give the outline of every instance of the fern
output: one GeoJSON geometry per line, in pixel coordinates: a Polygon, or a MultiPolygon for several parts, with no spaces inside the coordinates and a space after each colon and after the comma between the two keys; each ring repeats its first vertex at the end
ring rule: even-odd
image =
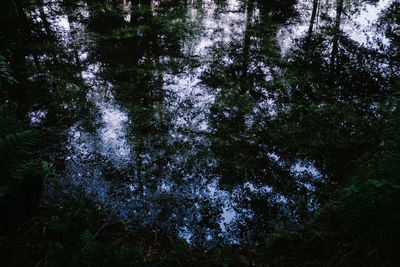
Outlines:
{"type": "Polygon", "coordinates": [[[83,242],[85,245],[82,250],[84,250],[83,251],[87,249],[90,250],[91,246],[95,243],[95,238],[93,234],[88,230],[86,230],[81,234],[81,238],[83,242]]]}
{"type": "Polygon", "coordinates": [[[12,76],[9,72],[6,59],[2,56],[0,54],[0,90],[2,87],[2,82],[6,82],[7,84],[12,85],[18,83],[12,76]]]}
{"type": "Polygon", "coordinates": [[[12,152],[12,150],[17,150],[18,153],[27,152],[36,142],[35,132],[31,130],[26,130],[24,131],[18,132],[13,134],[9,134],[7,135],[3,138],[0,137],[0,153],[4,153],[5,154],[9,152],[12,152]]]}
{"type": "Polygon", "coordinates": [[[20,121],[10,114],[6,113],[0,105],[0,209],[6,214],[1,222],[6,228],[13,224],[17,221],[22,220],[31,213],[33,209],[41,198],[43,187],[43,181],[47,174],[48,170],[47,165],[35,156],[34,149],[36,142],[36,132],[28,128],[20,121]]]}
{"type": "Polygon", "coordinates": [[[27,163],[31,158],[34,144],[36,143],[36,133],[31,130],[25,130],[14,133],[10,133],[3,137],[0,137],[0,173],[2,177],[1,179],[20,178],[22,173],[26,173],[27,168],[31,167],[27,163]]]}

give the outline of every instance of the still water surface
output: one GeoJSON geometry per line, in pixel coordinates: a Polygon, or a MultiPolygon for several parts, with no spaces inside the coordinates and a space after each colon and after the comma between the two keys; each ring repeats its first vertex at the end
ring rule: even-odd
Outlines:
{"type": "MultiPolygon", "coordinates": [[[[327,174],[317,168],[313,158],[294,158],[286,159],[277,145],[267,140],[269,123],[285,108],[279,103],[279,90],[273,89],[277,78],[288,87],[294,86],[285,78],[285,68],[281,62],[299,47],[299,42],[309,35],[313,5],[312,1],[302,0],[264,6],[258,2],[237,0],[147,1],[69,1],[53,0],[44,2],[29,11],[29,17],[51,44],[38,53],[26,56],[27,60],[43,66],[43,70],[32,75],[31,80],[50,79],[50,89],[61,96],[57,106],[44,104],[31,108],[28,115],[32,124],[45,132],[53,127],[59,129],[54,139],[44,141],[44,153],[55,169],[63,186],[71,192],[83,191],[101,204],[111,209],[116,217],[140,226],[167,228],[193,243],[208,244],[224,243],[263,242],[268,238],[276,225],[282,223],[292,228],[299,227],[319,204],[314,200],[315,183],[324,179],[327,174]]],[[[382,0],[377,3],[362,3],[358,6],[345,6],[346,14],[342,14],[340,27],[342,33],[361,47],[375,47],[382,49],[390,43],[374,26],[383,12],[393,1],[382,0]]],[[[311,30],[311,34],[324,34],[329,44],[326,49],[330,51],[335,38],[323,31],[336,20],[336,1],[319,1],[317,14],[311,30]]]]}

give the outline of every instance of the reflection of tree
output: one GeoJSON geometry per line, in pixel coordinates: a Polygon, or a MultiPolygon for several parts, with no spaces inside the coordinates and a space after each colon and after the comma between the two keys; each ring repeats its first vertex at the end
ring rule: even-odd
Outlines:
{"type": "Polygon", "coordinates": [[[276,28],[269,16],[262,16],[252,23],[255,5],[249,1],[247,5],[247,15],[242,43],[229,42],[229,48],[222,47],[228,53],[217,52],[209,73],[204,74],[204,81],[210,85],[221,88],[212,110],[212,121],[215,129],[213,139],[214,152],[219,156],[220,169],[224,174],[225,182],[234,183],[250,176],[254,176],[265,164],[264,156],[267,150],[259,145],[260,139],[259,132],[264,126],[258,124],[266,121],[260,118],[267,114],[256,114],[253,110],[265,105],[265,100],[267,96],[266,88],[271,86],[268,75],[272,75],[271,71],[275,68],[274,64],[279,61],[279,50],[274,40],[276,33],[276,28]],[[225,57],[230,58],[232,63],[225,65],[220,62],[225,57]],[[252,126],[247,125],[250,119],[255,121],[252,126]]]}
{"type": "Polygon", "coordinates": [[[333,44],[332,48],[331,61],[331,69],[333,70],[335,66],[336,58],[338,51],[338,42],[340,31],[341,19],[343,8],[343,0],[337,0],[336,3],[336,13],[334,29],[333,44]]]}
{"type": "MultiPolygon", "coordinates": [[[[140,224],[164,226],[178,232],[183,225],[191,229],[194,242],[206,243],[208,238],[217,240],[222,207],[226,204],[221,196],[213,199],[207,186],[218,177],[221,186],[228,190],[236,212],[234,221],[227,226],[232,233],[225,234],[241,240],[257,240],[265,238],[278,221],[294,225],[310,217],[310,201],[314,199],[312,185],[323,187],[332,183],[345,183],[352,173],[354,164],[364,153],[376,145],[375,132],[380,121],[380,103],[386,101],[398,68],[398,35],[397,24],[398,4],[393,4],[380,23],[391,42],[385,51],[390,57],[361,46],[347,37],[340,30],[346,9],[342,0],[336,0],[336,12],[332,20],[325,19],[330,27],[317,27],[320,0],[313,0],[307,36],[299,42],[299,47],[289,54],[284,65],[276,40],[278,25],[287,23],[296,13],[294,0],[276,1],[244,1],[239,12],[247,16],[244,20],[232,14],[233,36],[225,36],[224,29],[218,29],[210,35],[220,41],[213,41],[211,61],[190,58],[182,52],[193,30],[187,20],[187,7],[185,1],[132,1],[132,6],[114,1],[64,1],[56,2],[41,2],[28,8],[22,5],[23,1],[16,1],[14,15],[20,23],[12,26],[15,32],[6,31],[1,43],[8,37],[17,41],[9,47],[11,52],[2,49],[0,54],[10,52],[10,61],[15,68],[20,68],[21,91],[10,93],[22,115],[32,110],[47,110],[47,116],[43,124],[58,134],[79,120],[83,128],[94,135],[98,114],[91,109],[82,72],[93,66],[99,66],[99,71],[91,74],[111,91],[112,97],[129,115],[128,137],[132,148],[132,162],[118,170],[106,156],[94,157],[93,168],[100,168],[102,177],[112,183],[110,196],[118,208],[129,206],[120,213],[135,220],[140,224]],[[178,125],[177,120],[190,121],[177,113],[208,116],[203,105],[200,109],[192,99],[173,102],[172,98],[179,98],[179,93],[166,90],[166,77],[191,80],[190,72],[200,66],[205,69],[201,86],[210,85],[209,90],[217,93],[209,114],[210,129],[202,131],[178,125]],[[326,179],[311,184],[313,176],[305,172],[295,175],[291,169],[298,162],[313,163],[326,179]],[[61,13],[70,29],[66,34],[56,22],[61,13]],[[257,188],[264,187],[265,192],[260,194],[244,186],[247,182],[257,188]],[[388,69],[381,62],[390,63],[388,69]],[[272,111],[271,103],[278,107],[272,111]],[[80,39],[83,32],[85,41],[80,39]]],[[[228,3],[219,0],[217,12],[225,12],[228,3]]]]}
{"type": "MultiPolygon", "coordinates": [[[[178,96],[166,90],[165,86],[169,81],[163,78],[176,73],[182,73],[180,77],[184,80],[190,74],[192,59],[186,59],[182,53],[182,44],[191,32],[186,21],[187,7],[174,1],[160,1],[153,10],[150,1],[141,1],[130,6],[129,19],[125,19],[118,5],[108,9],[101,6],[89,6],[88,28],[96,35],[90,60],[101,63],[100,79],[111,82],[113,95],[129,114],[130,122],[128,131],[132,149],[132,160],[127,168],[131,179],[123,181],[115,181],[118,192],[123,192],[122,188],[132,185],[132,191],[127,194],[121,214],[139,224],[162,227],[178,232],[185,225],[193,235],[193,242],[204,243],[208,234],[215,239],[218,228],[219,214],[220,210],[214,200],[210,200],[207,185],[204,181],[208,162],[207,151],[202,151],[205,145],[196,140],[197,134],[189,129],[181,128],[173,124],[174,120],[187,118],[180,118],[181,114],[172,114],[180,110],[193,108],[192,103],[183,102],[178,110],[170,107],[178,96]]],[[[115,201],[121,201],[121,196],[115,196],[115,201]]]]}
{"type": "MultiPolygon", "coordinates": [[[[293,177],[287,170],[297,161],[312,162],[329,179],[314,182],[321,189],[329,184],[344,183],[352,175],[356,161],[366,152],[376,146],[375,131],[380,122],[380,103],[384,102],[389,94],[390,75],[380,62],[386,62],[380,53],[371,48],[367,48],[350,39],[340,32],[341,17],[343,12],[343,1],[337,2],[333,31],[328,31],[324,28],[313,29],[317,15],[318,1],[314,1],[309,28],[309,35],[299,41],[300,47],[291,53],[282,72],[284,76],[275,75],[271,70],[273,79],[269,84],[264,82],[262,87],[255,70],[248,67],[255,58],[261,58],[255,44],[256,39],[268,40],[267,35],[260,35],[255,25],[251,25],[251,42],[248,38],[248,24],[245,30],[243,49],[226,49],[233,62],[223,67],[217,63],[211,67],[210,75],[205,76],[205,80],[211,85],[221,89],[212,110],[213,134],[213,150],[217,157],[222,178],[221,182],[231,184],[247,181],[261,182],[273,187],[275,195],[281,194],[286,197],[287,212],[298,218],[307,218],[309,212],[307,205],[312,197],[304,184],[310,182],[306,177],[293,177]],[[258,98],[250,92],[261,87],[275,89],[275,97],[278,109],[276,115],[270,117],[264,113],[264,120],[258,118],[262,115],[250,116],[253,109],[258,108],[263,98],[258,98]],[[280,157],[278,162],[268,158],[270,152],[280,157]],[[245,70],[242,66],[246,66],[246,75],[242,75],[245,70]],[[335,40],[332,47],[330,40],[335,40]],[[236,73],[241,73],[238,79],[236,73]],[[331,69],[334,61],[335,68],[331,69]],[[245,77],[246,81],[239,80],[245,77]]],[[[274,66],[270,63],[278,60],[269,60],[267,66],[274,71],[283,65],[274,66]]],[[[276,202],[265,203],[265,208],[281,206],[276,202]]],[[[252,207],[251,201],[244,201],[243,207],[252,207]]],[[[264,58],[277,58],[271,54],[263,54],[264,58]]],[[[220,63],[221,53],[215,61],[220,63]]],[[[258,210],[261,205],[255,205],[254,210],[258,210]]],[[[253,222],[263,222],[259,218],[253,222]]],[[[239,44],[231,44],[232,48],[239,44]]]]}
{"type": "MultiPolygon", "coordinates": [[[[383,54],[387,56],[387,61],[385,62],[390,68],[392,73],[399,73],[400,67],[399,51],[400,43],[400,15],[400,2],[394,1],[382,15],[378,23],[378,30],[382,31],[385,37],[390,41],[388,46],[381,44],[383,50],[383,54]]],[[[391,83],[395,84],[398,80],[397,78],[391,83]]]]}
{"type": "Polygon", "coordinates": [[[308,35],[311,36],[312,34],[315,21],[317,13],[318,6],[319,4],[319,0],[313,0],[313,5],[311,17],[308,31],[308,35]]]}
{"type": "Polygon", "coordinates": [[[60,28],[55,25],[51,26],[51,20],[57,20],[59,6],[41,1],[36,5],[23,1],[15,1],[18,12],[18,18],[17,23],[11,23],[14,29],[3,31],[5,39],[0,42],[5,43],[7,39],[15,41],[5,45],[12,65],[18,74],[20,85],[18,92],[11,92],[12,99],[18,103],[19,112],[23,117],[28,111],[46,110],[48,115],[43,123],[61,128],[68,127],[73,119],[80,115],[85,105],[85,90],[76,90],[77,87],[84,88],[82,79],[77,75],[82,69],[71,67],[75,65],[73,61],[75,50],[69,50],[64,47],[65,43],[60,28]],[[36,15],[41,19],[34,19],[36,15]]]}
{"type": "Polygon", "coordinates": [[[272,17],[274,21],[275,21],[279,23],[284,23],[288,21],[288,19],[292,18],[298,15],[295,6],[298,0],[257,0],[257,1],[260,5],[261,12],[265,13],[272,17]]]}
{"type": "Polygon", "coordinates": [[[281,94],[280,108],[273,128],[275,132],[274,138],[280,144],[281,154],[293,159],[297,157],[315,162],[316,167],[329,177],[326,183],[345,183],[352,174],[356,163],[365,152],[370,150],[377,145],[375,139],[377,126],[380,122],[380,103],[385,102],[390,92],[389,80],[391,75],[381,63],[385,61],[380,53],[372,48],[367,48],[339,32],[340,28],[343,1],[338,1],[336,8],[337,12],[334,24],[334,31],[327,31],[314,32],[312,41],[305,39],[301,40],[299,49],[295,50],[288,59],[290,63],[286,69],[286,80],[290,85],[285,93],[281,94]],[[328,40],[334,40],[333,48],[328,40]]]}
{"type": "Polygon", "coordinates": [[[273,132],[268,129],[273,117],[269,113],[269,97],[274,94],[273,90],[276,77],[279,77],[280,59],[279,49],[275,39],[277,27],[270,16],[262,15],[253,22],[253,12],[256,7],[248,2],[247,9],[247,16],[242,43],[229,42],[228,47],[221,46],[223,51],[216,49],[215,58],[209,72],[204,75],[203,79],[207,84],[221,89],[211,110],[211,119],[213,130],[211,137],[213,151],[218,161],[218,171],[221,175],[220,186],[227,186],[232,189],[239,186],[242,193],[234,198],[238,214],[233,222],[228,226],[234,237],[242,241],[255,240],[262,240],[273,230],[275,222],[280,220],[288,224],[294,221],[305,221],[309,215],[307,204],[310,200],[310,196],[304,184],[311,177],[303,176],[294,176],[290,169],[292,162],[287,162],[275,158],[276,144],[272,142],[271,136],[273,132]],[[268,193],[258,194],[240,186],[246,182],[259,186],[263,185],[271,188],[272,192],[268,193]],[[223,58],[231,59],[230,63],[221,63],[223,58]],[[234,236],[239,232],[241,236],[234,236]]]}

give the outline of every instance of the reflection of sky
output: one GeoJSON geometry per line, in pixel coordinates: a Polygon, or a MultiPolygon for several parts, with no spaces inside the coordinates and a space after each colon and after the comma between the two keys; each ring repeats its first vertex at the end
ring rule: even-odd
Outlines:
{"type": "MultiPolygon", "coordinates": [[[[162,76],[165,95],[155,119],[163,120],[163,111],[170,118],[166,139],[161,132],[150,138],[129,133],[129,127],[139,122],[132,121],[128,112],[115,98],[114,85],[102,77],[103,66],[101,62],[90,62],[93,51],[89,44],[80,40],[88,39],[83,24],[69,21],[67,16],[62,15],[57,1],[53,1],[44,10],[49,17],[52,28],[60,37],[64,47],[76,50],[78,58],[83,64],[83,70],[80,75],[88,89],[86,99],[92,106],[87,118],[77,121],[66,133],[68,137],[65,176],[70,184],[85,191],[117,210],[122,218],[135,220],[144,225],[164,224],[165,227],[176,227],[180,235],[190,241],[198,233],[195,224],[206,217],[202,212],[202,203],[208,203],[207,210],[217,210],[219,215],[214,218],[217,222],[217,229],[205,229],[201,233],[206,239],[214,236],[225,237],[232,243],[239,242],[238,233],[228,233],[228,229],[234,226],[237,218],[251,219],[255,215],[247,206],[243,207],[239,201],[249,201],[250,197],[243,197],[241,192],[249,192],[256,196],[275,193],[272,187],[248,182],[234,187],[231,191],[221,189],[215,169],[217,164],[207,135],[213,130],[209,121],[210,109],[220,92],[219,88],[209,88],[203,84],[201,78],[205,71],[209,70],[213,59],[212,54],[217,48],[243,43],[246,28],[247,16],[246,10],[238,0],[227,0],[223,7],[219,7],[211,0],[204,0],[201,7],[193,5],[189,7],[187,19],[202,28],[201,33],[184,41],[182,52],[185,57],[198,59],[199,63],[196,67],[187,66],[179,73],[165,71],[162,76]],[[120,183],[112,181],[119,173],[129,180],[120,183]],[[137,139],[145,144],[139,152],[137,139]],[[167,212],[167,217],[160,217],[163,212],[167,212]],[[188,167],[190,159],[195,162],[188,167]],[[162,148],[155,146],[161,144],[162,148]]],[[[293,46],[293,37],[301,37],[308,29],[311,1],[299,1],[298,8],[307,10],[300,23],[281,27],[277,37],[284,53],[293,46]]],[[[259,114],[265,112],[269,115],[274,115],[272,99],[256,103],[251,113],[246,115],[246,126],[250,129],[259,114]]],[[[308,173],[317,178],[322,177],[312,165],[299,162],[290,167],[294,176],[308,173]]],[[[372,6],[367,6],[354,21],[364,28],[371,24],[366,18],[377,20],[372,6]]],[[[272,80],[269,68],[262,62],[249,62],[249,72],[258,68],[262,70],[266,80],[272,80]]],[[[28,114],[32,124],[39,124],[47,115],[48,110],[36,110],[28,114]]],[[[123,21],[130,22],[131,1],[122,0],[123,21]]],[[[354,39],[364,42],[359,32],[348,29],[349,25],[346,21],[344,28],[354,39]]],[[[225,66],[233,64],[235,59],[227,53],[222,58],[221,64],[225,66]]],[[[80,10],[82,17],[89,18],[88,8],[82,2],[80,10]]],[[[284,196],[276,194],[276,202],[285,205],[289,202],[284,196]]],[[[278,156],[270,152],[269,160],[283,166],[278,156]]],[[[157,14],[158,3],[152,2],[153,15],[157,14]]],[[[379,2],[377,10],[387,4],[388,0],[379,2]]],[[[255,22],[260,12],[256,10],[251,21],[255,22]]],[[[165,64],[174,60],[165,55],[163,59],[165,64]]],[[[313,187],[305,182],[301,185],[312,191],[313,187]]],[[[143,64],[147,58],[143,57],[143,64]]]]}
{"type": "MultiPolygon", "coordinates": [[[[117,169],[127,165],[131,159],[130,150],[126,136],[126,127],[129,122],[128,116],[114,99],[111,84],[100,78],[101,63],[93,63],[87,65],[80,75],[89,89],[86,100],[94,106],[93,114],[86,114],[92,117],[88,121],[78,121],[67,131],[68,141],[66,145],[68,152],[66,156],[66,174],[69,179],[69,183],[77,188],[84,188],[86,192],[104,201],[109,191],[109,183],[103,179],[105,165],[110,164],[117,169]],[[88,130],[94,127],[94,131],[88,130]]],[[[62,45],[69,49],[75,49],[79,60],[83,62],[87,60],[90,49],[86,44],[88,37],[85,33],[85,27],[77,21],[69,21],[68,16],[63,14],[59,1],[47,1],[43,10],[46,15],[52,31],[60,38],[62,45]]],[[[37,123],[47,114],[40,111],[30,112],[31,123],[37,123]]],[[[85,17],[89,16],[86,4],[80,3],[79,11],[81,16],[85,17]]],[[[64,103],[64,109],[69,107],[64,103]]]]}
{"type": "MultiPolygon", "coordinates": [[[[203,32],[199,37],[192,40],[190,44],[184,46],[186,55],[201,58],[201,66],[193,69],[188,69],[183,73],[177,75],[173,74],[164,74],[165,89],[168,93],[165,101],[169,104],[169,112],[176,115],[173,122],[174,126],[170,132],[170,136],[180,138],[185,141],[186,135],[180,135],[177,131],[182,132],[186,131],[200,133],[205,133],[209,132],[209,127],[208,116],[210,112],[209,109],[215,100],[218,90],[213,90],[202,85],[201,80],[203,73],[209,66],[212,59],[210,50],[215,49],[215,44],[220,43],[227,45],[234,41],[240,41],[243,39],[246,15],[239,2],[235,0],[228,0],[224,9],[216,13],[217,7],[214,1],[208,0],[203,3],[204,10],[199,10],[194,7],[190,7],[188,12],[189,20],[193,22],[199,21],[203,28],[203,32]],[[191,108],[187,108],[189,102],[191,108]]],[[[213,163],[207,162],[203,168],[208,168],[208,173],[204,173],[205,177],[202,178],[207,185],[203,197],[210,199],[214,206],[223,203],[221,208],[221,220],[219,223],[222,233],[226,231],[226,225],[230,223],[237,214],[230,206],[233,200],[230,200],[229,193],[220,189],[217,181],[219,177],[215,177],[210,180],[207,176],[212,174],[213,163]]],[[[193,234],[191,228],[185,227],[180,231],[180,235],[189,241],[193,234]]],[[[203,146],[203,150],[210,150],[208,140],[203,138],[198,138],[199,146],[203,146]]],[[[226,57],[225,61],[231,60],[226,57]]]]}
{"type": "Polygon", "coordinates": [[[82,77],[88,86],[92,88],[87,95],[87,100],[93,103],[96,109],[97,116],[87,124],[87,122],[81,121],[72,126],[69,131],[69,142],[67,145],[68,153],[67,158],[66,171],[73,185],[77,187],[85,188],[86,192],[103,201],[107,199],[107,195],[110,189],[110,184],[102,179],[105,165],[109,164],[118,169],[128,164],[130,160],[130,149],[126,137],[126,126],[129,121],[127,115],[113,99],[112,90],[112,86],[108,83],[99,79],[99,72],[101,69],[99,64],[91,65],[82,73],[82,77]],[[86,130],[87,126],[92,126],[96,128],[94,132],[86,130]]]}
{"type": "Polygon", "coordinates": [[[381,0],[375,4],[366,4],[360,13],[350,20],[344,26],[344,31],[354,40],[364,45],[368,45],[369,47],[378,48],[377,43],[376,45],[377,40],[381,40],[384,44],[388,44],[388,41],[382,32],[378,32],[374,27],[374,25],[377,21],[381,12],[387,8],[394,0],[381,0]]]}
{"type": "Polygon", "coordinates": [[[39,125],[42,121],[47,115],[48,110],[37,110],[28,113],[28,118],[29,118],[32,125],[39,125]]]}
{"type": "MultiPolygon", "coordinates": [[[[393,0],[381,0],[375,4],[363,3],[360,5],[355,3],[352,9],[357,8],[362,9],[353,16],[349,16],[350,12],[342,14],[342,21],[341,30],[352,39],[364,45],[377,48],[378,39],[387,45],[387,41],[382,32],[377,31],[374,25],[377,21],[381,12],[393,2],[393,0]]],[[[297,6],[297,10],[299,10],[300,18],[294,22],[291,22],[287,25],[282,26],[277,33],[277,39],[281,48],[282,55],[285,55],[295,44],[295,40],[303,37],[307,34],[311,16],[313,1],[307,0],[298,0],[297,6]]],[[[319,5],[318,16],[324,11],[334,21],[336,13],[336,9],[335,2],[320,1],[319,5]]],[[[316,32],[318,28],[324,25],[324,22],[317,16],[313,31],[316,32]]],[[[346,8],[346,2],[345,0],[344,8],[346,8]]]]}

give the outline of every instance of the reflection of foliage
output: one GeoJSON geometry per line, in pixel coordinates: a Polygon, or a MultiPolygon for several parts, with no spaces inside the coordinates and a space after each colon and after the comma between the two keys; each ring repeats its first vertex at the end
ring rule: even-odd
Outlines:
{"type": "Polygon", "coordinates": [[[374,126],[380,123],[379,114],[381,107],[378,103],[387,98],[390,93],[386,75],[382,73],[379,67],[380,55],[372,50],[361,48],[356,48],[356,44],[345,37],[341,37],[341,49],[338,55],[337,64],[341,65],[339,69],[331,71],[326,53],[325,36],[314,36],[312,43],[306,42],[302,50],[294,51],[286,72],[286,78],[289,85],[286,90],[282,90],[279,99],[280,103],[276,121],[274,122],[273,135],[276,142],[281,144],[282,153],[289,159],[295,159],[300,157],[306,160],[315,160],[317,167],[337,182],[344,182],[351,176],[355,166],[355,161],[365,152],[372,149],[376,144],[376,132],[374,126]]]}
{"type": "Polygon", "coordinates": [[[400,123],[400,114],[397,109],[393,114],[389,115],[388,122],[383,133],[381,145],[377,149],[379,153],[367,154],[359,168],[358,174],[353,183],[342,190],[338,190],[328,202],[325,208],[321,210],[315,220],[307,226],[305,230],[276,239],[271,245],[268,252],[282,266],[290,265],[295,262],[311,260],[310,264],[324,264],[329,263],[333,265],[350,266],[358,265],[375,266],[394,266],[398,264],[398,241],[400,237],[400,202],[399,193],[400,187],[399,176],[400,144],[398,135],[400,123]],[[279,259],[274,255],[281,255],[279,259]]]}
{"type": "Polygon", "coordinates": [[[295,5],[297,2],[297,0],[258,0],[256,1],[260,3],[262,11],[267,13],[275,19],[276,21],[281,22],[285,22],[289,18],[296,17],[294,16],[298,15],[296,9],[295,10],[295,5]]]}
{"type": "MultiPolygon", "coordinates": [[[[228,228],[244,234],[238,240],[262,241],[273,231],[266,261],[280,265],[314,264],[357,265],[361,262],[378,264],[393,263],[396,247],[391,246],[400,239],[399,196],[399,139],[400,121],[397,106],[385,107],[390,95],[399,88],[393,86],[398,70],[398,3],[393,3],[379,23],[392,43],[382,49],[388,54],[383,55],[372,49],[364,48],[336,29],[322,27],[311,34],[282,60],[276,39],[278,27],[295,15],[295,0],[269,1],[243,1],[248,16],[242,40],[217,43],[211,62],[202,78],[204,83],[219,90],[210,112],[211,130],[194,144],[191,139],[196,133],[181,132],[191,140],[180,142],[169,138],[173,117],[165,102],[163,73],[185,72],[184,66],[195,67],[200,59],[188,59],[182,49],[184,40],[193,38],[197,29],[185,20],[187,15],[186,1],[160,1],[155,13],[150,1],[142,0],[130,10],[130,21],[126,20],[121,5],[114,1],[87,1],[88,15],[83,19],[68,12],[67,17],[73,29],[75,19],[90,30],[91,44],[74,42],[72,52],[64,47],[65,43],[47,24],[45,13],[40,20],[27,20],[18,32],[30,33],[26,38],[32,46],[15,43],[10,51],[15,65],[13,70],[24,69],[21,90],[8,90],[19,113],[24,115],[32,109],[50,109],[54,128],[68,127],[68,118],[79,117],[87,107],[85,82],[81,74],[88,66],[99,65],[99,81],[108,81],[112,84],[116,99],[128,110],[133,123],[131,129],[137,155],[136,169],[148,188],[160,185],[155,178],[167,176],[183,188],[190,188],[181,181],[188,170],[203,178],[196,164],[212,153],[180,153],[194,149],[202,150],[201,142],[210,142],[221,184],[234,186],[246,182],[271,186],[271,191],[261,195],[241,187],[234,210],[243,211],[228,228]],[[291,168],[298,160],[313,163],[325,178],[316,182],[316,189],[325,208],[301,232],[289,232],[312,215],[308,206],[315,197],[307,186],[311,175],[293,175],[291,168]],[[267,100],[273,100],[277,108],[271,115],[267,100]],[[261,8],[261,15],[253,18],[255,8],[261,8]],[[331,52],[332,37],[338,51],[331,52]],[[172,163],[176,164],[173,171],[166,170],[172,163]],[[391,62],[387,69],[382,62],[391,62]]],[[[84,198],[68,199],[33,216],[31,228],[18,237],[21,243],[33,244],[35,256],[45,264],[59,266],[192,265],[255,265],[242,254],[237,262],[232,261],[234,250],[192,251],[185,243],[170,237],[156,228],[142,234],[131,225],[103,221],[108,212],[84,198]]],[[[23,213],[36,205],[41,192],[42,179],[47,175],[47,164],[38,160],[34,153],[35,133],[1,109],[0,114],[0,194],[1,208],[8,217],[3,222],[11,224],[25,218],[31,214],[13,214],[15,207],[23,213]]],[[[146,200],[165,209],[148,216],[166,217],[164,225],[177,224],[178,218],[167,218],[172,213],[184,220],[192,210],[199,216],[188,223],[198,223],[198,237],[217,239],[221,205],[206,199],[187,199],[191,192],[172,190],[168,193],[156,194],[143,201],[142,207],[147,205],[146,200]],[[198,214],[194,203],[199,203],[198,214]]],[[[7,68],[5,59],[0,56],[0,78],[2,88],[16,83],[7,68]]],[[[62,1],[66,10],[79,2],[62,1]]],[[[11,242],[4,247],[20,249],[20,244],[11,242]]],[[[182,103],[181,109],[193,109],[193,103],[182,103]]],[[[325,24],[334,22],[326,13],[325,24]]],[[[117,171],[108,175],[116,180],[117,171]]],[[[189,180],[191,187],[202,187],[189,180]]],[[[250,252],[252,260],[260,254],[250,252]]],[[[224,0],[216,1],[224,9],[224,0]]],[[[14,240],[12,235],[0,240],[14,240]]]]}

